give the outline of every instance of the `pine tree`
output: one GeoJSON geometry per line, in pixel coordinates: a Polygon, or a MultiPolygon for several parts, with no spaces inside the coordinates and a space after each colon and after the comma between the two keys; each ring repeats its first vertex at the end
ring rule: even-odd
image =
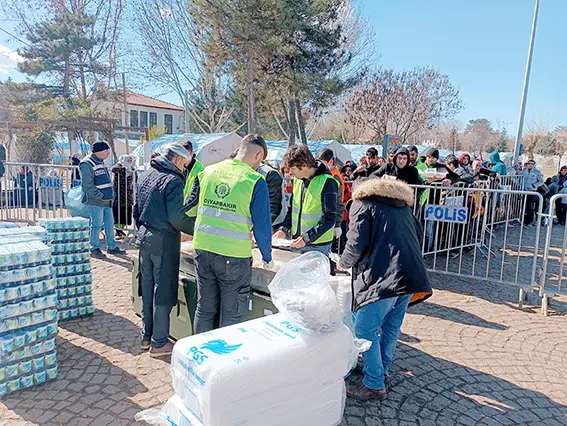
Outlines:
{"type": "Polygon", "coordinates": [[[76,95],[86,99],[88,87],[85,74],[98,72],[104,69],[103,65],[95,62],[86,60],[87,52],[93,48],[100,40],[91,37],[91,29],[95,22],[93,18],[81,13],[73,14],[65,12],[59,18],[39,23],[32,27],[26,35],[30,45],[23,48],[18,52],[25,60],[18,64],[20,72],[33,76],[46,75],[62,86],[63,90],[63,97],[67,99],[71,96],[71,88],[75,89],[76,95]],[[81,81],[74,82],[75,73],[81,81]],[[73,70],[78,70],[77,74],[73,70]]]}

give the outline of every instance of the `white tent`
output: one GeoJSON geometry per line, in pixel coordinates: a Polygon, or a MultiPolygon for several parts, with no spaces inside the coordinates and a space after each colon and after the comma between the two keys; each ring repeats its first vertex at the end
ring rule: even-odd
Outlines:
{"type": "MultiPolygon", "coordinates": [[[[125,139],[119,139],[115,138],[114,141],[115,148],[116,152],[116,155],[119,157],[126,154],[126,144],[125,139]]],[[[129,154],[133,154],[131,153],[140,145],[140,141],[135,139],[129,139],[128,143],[129,147],[129,154]]]]}
{"type": "MultiPolygon", "coordinates": [[[[334,153],[336,157],[344,163],[351,158],[350,152],[346,149],[344,145],[334,140],[308,140],[308,147],[315,157],[322,149],[327,148],[331,149],[334,153]]],[[[270,161],[281,162],[284,154],[288,148],[288,140],[270,140],[266,142],[268,149],[268,155],[267,160],[270,161]]],[[[299,142],[298,145],[302,145],[299,142]]]]}
{"type": "MultiPolygon", "coordinates": [[[[189,140],[193,143],[193,148],[199,160],[205,165],[213,164],[228,158],[233,151],[239,146],[241,139],[236,133],[213,133],[211,134],[189,134],[189,140]]],[[[162,154],[164,146],[170,143],[174,143],[183,139],[184,135],[178,134],[176,135],[164,135],[151,141],[151,149],[148,150],[150,154],[156,152],[162,154]]],[[[144,152],[145,144],[140,144],[132,153],[140,158],[139,164],[143,164],[144,152]]]]}

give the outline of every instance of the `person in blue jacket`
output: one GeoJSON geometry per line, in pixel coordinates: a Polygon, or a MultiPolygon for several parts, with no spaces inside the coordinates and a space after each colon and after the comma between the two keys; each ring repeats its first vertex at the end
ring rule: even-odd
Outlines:
{"type": "Polygon", "coordinates": [[[499,175],[503,176],[507,175],[507,172],[506,167],[502,161],[501,162],[500,156],[498,152],[492,152],[489,156],[491,164],[492,164],[492,171],[497,173],[499,175]]]}

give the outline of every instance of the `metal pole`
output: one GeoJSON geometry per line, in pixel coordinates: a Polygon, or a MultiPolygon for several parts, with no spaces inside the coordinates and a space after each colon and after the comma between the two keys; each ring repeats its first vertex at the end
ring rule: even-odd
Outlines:
{"type": "Polygon", "coordinates": [[[185,118],[185,133],[190,133],[189,108],[189,103],[188,90],[184,92],[185,108],[185,112],[184,110],[185,118]]]}
{"type": "Polygon", "coordinates": [[[536,0],[534,14],[530,43],[523,90],[517,135],[514,147],[514,164],[517,164],[522,137],[525,113],[531,68],[532,59],[534,46],[540,0],[536,0]]]}
{"type": "Polygon", "coordinates": [[[129,124],[128,121],[129,115],[128,117],[127,102],[126,86],[125,77],[125,73],[122,73],[123,98],[123,106],[125,117],[125,151],[128,155],[130,151],[129,146],[128,128],[129,124]]]}

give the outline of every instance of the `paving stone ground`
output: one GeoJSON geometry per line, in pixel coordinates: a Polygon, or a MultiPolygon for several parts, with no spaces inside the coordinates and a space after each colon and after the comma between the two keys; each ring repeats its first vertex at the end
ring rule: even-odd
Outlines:
{"type": "MultiPolygon", "coordinates": [[[[502,424],[567,425],[567,299],[554,299],[549,317],[541,316],[535,296],[531,296],[523,310],[517,309],[517,289],[503,285],[431,274],[435,292],[429,300],[409,310],[400,338],[392,373],[392,385],[386,401],[361,403],[348,399],[342,426],[411,425],[495,425],[502,424]]],[[[134,425],[134,414],[140,410],[161,405],[172,395],[168,359],[154,360],[139,349],[141,320],[131,310],[131,270],[129,260],[113,257],[108,261],[93,260],[93,295],[96,312],[93,317],[61,323],[57,344],[60,377],[52,382],[13,394],[0,401],[0,425],[134,425]]]]}

